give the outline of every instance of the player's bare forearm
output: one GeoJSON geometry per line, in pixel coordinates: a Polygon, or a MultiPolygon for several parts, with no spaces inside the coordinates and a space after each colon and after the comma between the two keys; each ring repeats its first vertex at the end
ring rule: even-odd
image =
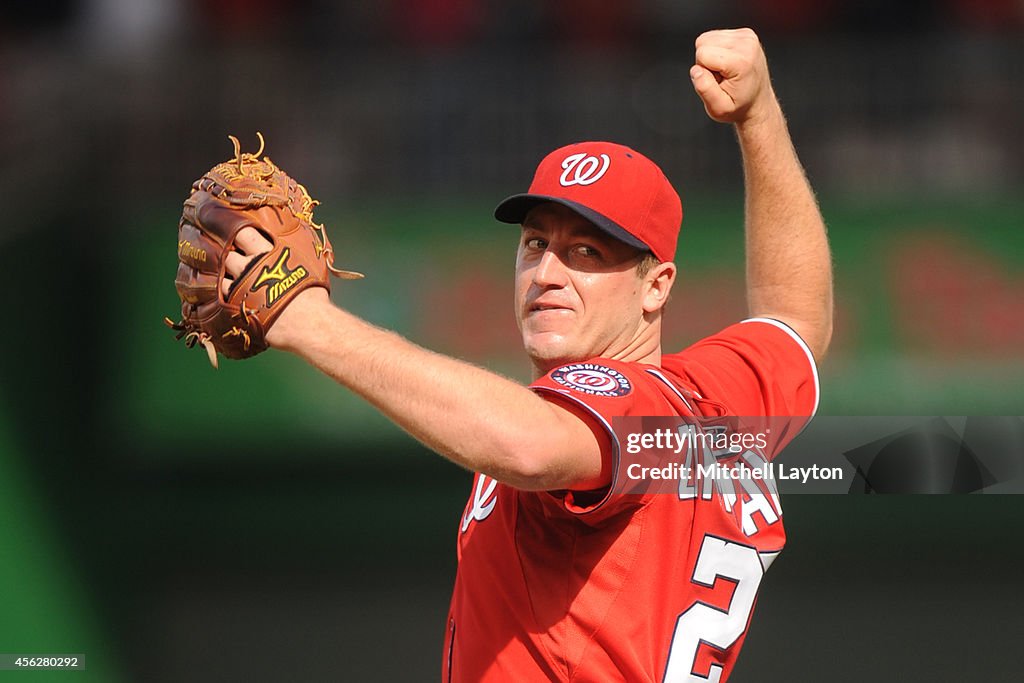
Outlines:
{"type": "Polygon", "coordinates": [[[482,472],[518,488],[540,490],[565,488],[588,489],[607,485],[611,473],[601,473],[600,448],[592,432],[578,418],[544,400],[524,386],[473,365],[426,350],[389,331],[382,330],[331,304],[324,291],[314,290],[296,299],[267,336],[272,346],[294,353],[366,400],[426,446],[469,470],[482,472]]]}
{"type": "Polygon", "coordinates": [[[827,351],[832,331],[832,281],[831,258],[823,218],[792,143],[783,113],[771,86],[765,56],[756,35],[748,29],[733,31],[712,31],[697,39],[696,64],[691,73],[694,85],[712,119],[735,124],[743,159],[746,194],[746,246],[748,307],[751,315],[776,318],[795,328],[819,361],[827,351]]]}
{"type": "Polygon", "coordinates": [[[831,258],[823,218],[792,144],[781,109],[776,104],[773,114],[756,122],[736,125],[743,155],[746,193],[746,251],[748,304],[751,315],[777,318],[793,327],[808,345],[819,362],[827,350],[832,334],[832,279],[831,258]]]}

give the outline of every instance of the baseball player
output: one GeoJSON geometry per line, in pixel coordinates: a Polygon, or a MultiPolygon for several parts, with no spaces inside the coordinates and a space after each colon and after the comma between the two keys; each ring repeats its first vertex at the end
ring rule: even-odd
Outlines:
{"type": "MultiPolygon", "coordinates": [[[[656,164],[630,148],[606,142],[584,142],[557,149],[541,161],[528,192],[502,200],[494,214],[499,221],[522,226],[515,271],[515,313],[535,378],[529,388],[458,360],[430,352],[333,306],[325,289],[313,286],[294,298],[266,335],[268,345],[296,354],[368,401],[418,440],[476,475],[458,530],[458,571],[446,630],[442,670],[443,681],[726,681],[742,645],[761,577],[785,541],[777,498],[742,495],[725,505],[719,496],[621,495],[612,484],[624,454],[625,435],[616,433],[615,418],[626,416],[813,415],[819,398],[815,362],[825,353],[831,334],[832,295],[830,257],[823,221],[790,139],[758,38],[750,29],[710,31],[698,37],[691,82],[711,119],[735,125],[745,170],[747,286],[750,317],[678,353],[662,352],[662,320],[677,271],[673,262],[683,210],[677,193],[656,164]]],[[[242,278],[250,260],[271,247],[256,230],[243,229],[227,259],[227,273],[242,278]]],[[[678,294],[680,308],[698,291],[678,294]]]]}

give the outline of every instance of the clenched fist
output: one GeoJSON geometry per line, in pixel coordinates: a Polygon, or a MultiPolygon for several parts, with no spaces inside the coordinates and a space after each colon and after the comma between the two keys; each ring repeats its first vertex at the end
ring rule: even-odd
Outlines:
{"type": "Polygon", "coordinates": [[[740,124],[763,117],[777,104],[771,87],[765,55],[757,35],[749,28],[731,30],[715,30],[701,34],[696,40],[695,66],[691,67],[690,74],[696,91],[703,101],[708,114],[714,121],[740,124]]]}

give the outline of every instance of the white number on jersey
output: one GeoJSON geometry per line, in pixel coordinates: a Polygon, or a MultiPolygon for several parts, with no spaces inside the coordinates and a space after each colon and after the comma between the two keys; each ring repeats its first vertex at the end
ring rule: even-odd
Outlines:
{"type": "Polygon", "coordinates": [[[705,535],[691,581],[701,586],[712,587],[717,578],[735,581],[736,585],[728,609],[723,610],[701,602],[696,602],[678,617],[671,645],[663,683],[719,683],[723,668],[716,664],[711,664],[707,678],[694,672],[698,652],[702,644],[724,650],[732,646],[745,631],[754,602],[757,589],[765,570],[758,552],[755,548],[730,542],[710,535],[705,535]]]}

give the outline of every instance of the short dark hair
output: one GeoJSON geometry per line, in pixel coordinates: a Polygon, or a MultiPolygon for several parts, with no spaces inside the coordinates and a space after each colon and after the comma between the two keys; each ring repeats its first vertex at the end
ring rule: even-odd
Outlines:
{"type": "Polygon", "coordinates": [[[642,253],[636,266],[636,274],[638,278],[642,278],[646,276],[649,271],[655,266],[662,262],[650,251],[646,251],[642,253]]]}

